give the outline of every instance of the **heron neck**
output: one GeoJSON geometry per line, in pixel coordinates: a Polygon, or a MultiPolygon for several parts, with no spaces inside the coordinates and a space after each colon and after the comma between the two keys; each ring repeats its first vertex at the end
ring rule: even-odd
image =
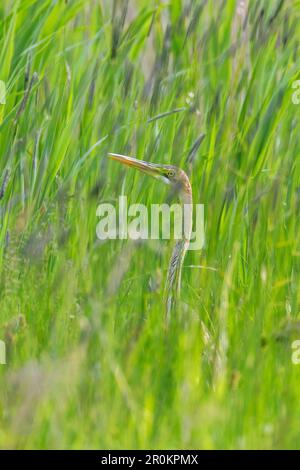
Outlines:
{"type": "Polygon", "coordinates": [[[183,240],[187,242],[187,244],[189,243],[192,230],[193,205],[192,192],[190,191],[185,191],[181,193],[180,198],[183,208],[183,240]]]}

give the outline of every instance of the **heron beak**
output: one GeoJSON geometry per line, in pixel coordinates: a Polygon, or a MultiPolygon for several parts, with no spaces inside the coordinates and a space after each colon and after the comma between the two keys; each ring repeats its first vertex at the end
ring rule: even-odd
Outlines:
{"type": "Polygon", "coordinates": [[[112,153],[108,153],[109,158],[110,158],[121,163],[125,165],[139,170],[148,175],[152,176],[156,178],[164,176],[163,173],[163,169],[158,165],[140,160],[130,157],[118,154],[112,153]]]}

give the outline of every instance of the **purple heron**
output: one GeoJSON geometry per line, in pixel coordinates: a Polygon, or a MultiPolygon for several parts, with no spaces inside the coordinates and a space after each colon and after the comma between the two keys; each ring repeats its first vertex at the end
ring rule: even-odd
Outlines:
{"type": "Polygon", "coordinates": [[[182,238],[177,241],[174,248],[170,259],[166,284],[165,291],[166,313],[166,321],[169,323],[171,313],[174,309],[180,294],[181,278],[182,266],[190,240],[192,228],[192,188],[188,177],[183,170],[175,166],[150,163],[123,155],[112,153],[107,153],[110,158],[130,167],[137,169],[144,173],[164,182],[172,186],[177,193],[183,209],[182,211],[183,217],[182,224],[183,222],[182,238]]]}

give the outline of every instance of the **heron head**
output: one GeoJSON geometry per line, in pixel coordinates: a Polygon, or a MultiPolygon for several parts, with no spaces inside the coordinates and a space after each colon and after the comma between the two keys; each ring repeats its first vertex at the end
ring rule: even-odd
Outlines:
{"type": "Polygon", "coordinates": [[[108,153],[110,158],[119,162],[123,164],[139,170],[144,173],[162,181],[167,184],[171,185],[180,191],[183,190],[187,190],[190,186],[188,178],[184,171],[177,167],[172,165],[168,165],[156,164],[140,160],[130,157],[118,154],[108,153]]]}

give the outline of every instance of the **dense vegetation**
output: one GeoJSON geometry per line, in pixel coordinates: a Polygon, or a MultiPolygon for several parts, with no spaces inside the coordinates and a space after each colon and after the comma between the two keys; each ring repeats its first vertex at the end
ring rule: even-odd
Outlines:
{"type": "Polygon", "coordinates": [[[299,228],[300,184],[299,153],[300,107],[292,103],[293,84],[299,77],[300,1],[132,0],[115,1],[83,0],[2,0],[0,7],[0,79],[7,85],[0,109],[0,339],[7,344],[7,365],[0,365],[0,448],[299,448],[299,366],[292,364],[292,341],[300,338],[299,308],[300,235],[299,228]],[[119,240],[100,242],[96,236],[96,209],[100,202],[117,202],[120,193],[128,196],[130,202],[164,202],[169,196],[166,186],[106,159],[109,151],[123,153],[150,161],[178,165],[190,175],[195,201],[205,205],[206,242],[203,251],[189,251],[183,271],[182,293],[176,319],[168,333],[163,328],[163,290],[172,242],[119,240]]]}

